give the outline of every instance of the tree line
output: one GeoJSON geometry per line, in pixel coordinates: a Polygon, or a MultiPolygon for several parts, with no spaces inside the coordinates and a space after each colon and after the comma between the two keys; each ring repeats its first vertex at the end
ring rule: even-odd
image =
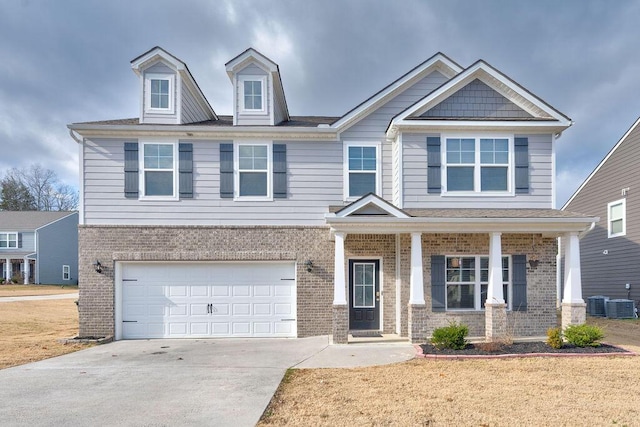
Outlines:
{"type": "Polygon", "coordinates": [[[77,209],[79,197],[78,192],[72,187],[61,182],[54,171],[45,168],[38,164],[25,168],[13,168],[8,170],[0,182],[0,210],[13,211],[69,211],[77,209]]]}

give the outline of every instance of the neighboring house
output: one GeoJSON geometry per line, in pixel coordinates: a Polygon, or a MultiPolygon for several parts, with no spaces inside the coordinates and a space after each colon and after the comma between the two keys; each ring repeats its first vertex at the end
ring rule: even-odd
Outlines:
{"type": "Polygon", "coordinates": [[[640,220],[640,172],[637,168],[640,161],[640,119],[638,119],[616,144],[561,209],[599,217],[602,219],[589,234],[580,241],[581,255],[581,267],[583,275],[583,291],[586,297],[598,295],[603,295],[613,299],[640,299],[640,220]]]}
{"type": "MultiPolygon", "coordinates": [[[[555,139],[572,124],[570,119],[482,60],[464,69],[439,52],[340,117],[290,116],[278,65],[252,48],[225,64],[233,95],[233,115],[216,115],[184,62],[157,46],[132,61],[132,68],[139,78],[140,118],[69,124],[71,134],[80,146],[80,335],[92,336],[114,335],[116,339],[171,337],[301,337],[331,333],[334,343],[345,343],[351,333],[396,333],[415,342],[424,341],[436,328],[457,320],[470,326],[471,334],[493,340],[507,336],[543,336],[556,322],[555,289],[557,237],[566,236],[570,253],[579,256],[578,234],[590,228],[595,218],[554,209],[555,139]]],[[[581,297],[579,260],[571,255],[567,264],[568,279],[563,309],[564,323],[585,321],[585,304],[581,297]]]]}
{"type": "Polygon", "coordinates": [[[13,280],[26,284],[30,283],[41,284],[78,284],[78,212],[7,211],[0,211],[0,265],[1,277],[6,283],[13,280]]]}

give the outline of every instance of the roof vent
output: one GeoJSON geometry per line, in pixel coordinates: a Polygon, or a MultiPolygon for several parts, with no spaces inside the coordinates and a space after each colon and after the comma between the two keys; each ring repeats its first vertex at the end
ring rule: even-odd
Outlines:
{"type": "Polygon", "coordinates": [[[633,300],[621,299],[614,299],[606,301],[606,312],[608,318],[620,319],[635,318],[634,304],[633,300]]]}

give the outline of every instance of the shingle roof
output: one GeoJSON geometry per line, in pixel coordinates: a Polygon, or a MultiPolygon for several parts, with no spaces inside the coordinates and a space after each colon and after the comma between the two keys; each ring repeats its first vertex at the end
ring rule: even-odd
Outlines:
{"type": "MultiPolygon", "coordinates": [[[[546,218],[550,219],[573,218],[591,218],[591,216],[582,214],[552,209],[476,209],[472,208],[458,209],[453,208],[443,209],[428,208],[424,209],[410,209],[403,209],[403,211],[412,217],[421,218],[466,218],[471,219],[488,218],[505,219],[509,218],[532,219],[541,219],[546,218]]],[[[329,211],[334,213],[346,207],[345,206],[330,206],[329,211]]]]}
{"type": "MultiPolygon", "coordinates": [[[[331,124],[339,119],[339,117],[325,116],[292,116],[290,120],[279,123],[274,127],[316,127],[320,124],[331,124]]],[[[170,124],[166,125],[153,124],[152,126],[226,126],[233,127],[233,116],[224,116],[218,115],[219,120],[211,120],[181,125],[170,124]]],[[[73,124],[94,125],[105,125],[142,126],[151,126],[148,124],[139,124],[139,118],[128,118],[122,119],[76,123],[73,124]]]]}
{"type": "Polygon", "coordinates": [[[27,231],[34,230],[57,220],[75,213],[66,211],[58,212],[30,211],[0,211],[0,231],[27,231]]]}

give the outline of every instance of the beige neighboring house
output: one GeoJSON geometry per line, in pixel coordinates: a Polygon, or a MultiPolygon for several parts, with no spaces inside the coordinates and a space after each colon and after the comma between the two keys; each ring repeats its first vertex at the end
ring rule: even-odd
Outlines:
{"type": "Polygon", "coordinates": [[[556,140],[573,122],[565,115],[481,59],[465,68],[438,52],[339,117],[290,115],[279,66],[260,52],[249,48],[225,64],[233,100],[229,117],[216,114],[184,62],[158,46],[131,61],[138,80],[139,117],[68,125],[80,152],[80,335],[127,339],[225,337],[301,337],[332,334],[334,343],[345,343],[357,335],[395,334],[413,342],[425,341],[436,328],[455,320],[469,325],[470,335],[493,340],[506,337],[539,337],[556,324],[556,238],[565,237],[567,255],[563,324],[584,322],[585,306],[581,291],[578,235],[588,230],[598,218],[554,209],[556,140]]]}
{"type": "Polygon", "coordinates": [[[78,261],[78,212],[9,211],[0,211],[0,271],[2,280],[7,283],[13,281],[26,284],[30,283],[41,284],[78,284],[77,265],[78,261]]]}

